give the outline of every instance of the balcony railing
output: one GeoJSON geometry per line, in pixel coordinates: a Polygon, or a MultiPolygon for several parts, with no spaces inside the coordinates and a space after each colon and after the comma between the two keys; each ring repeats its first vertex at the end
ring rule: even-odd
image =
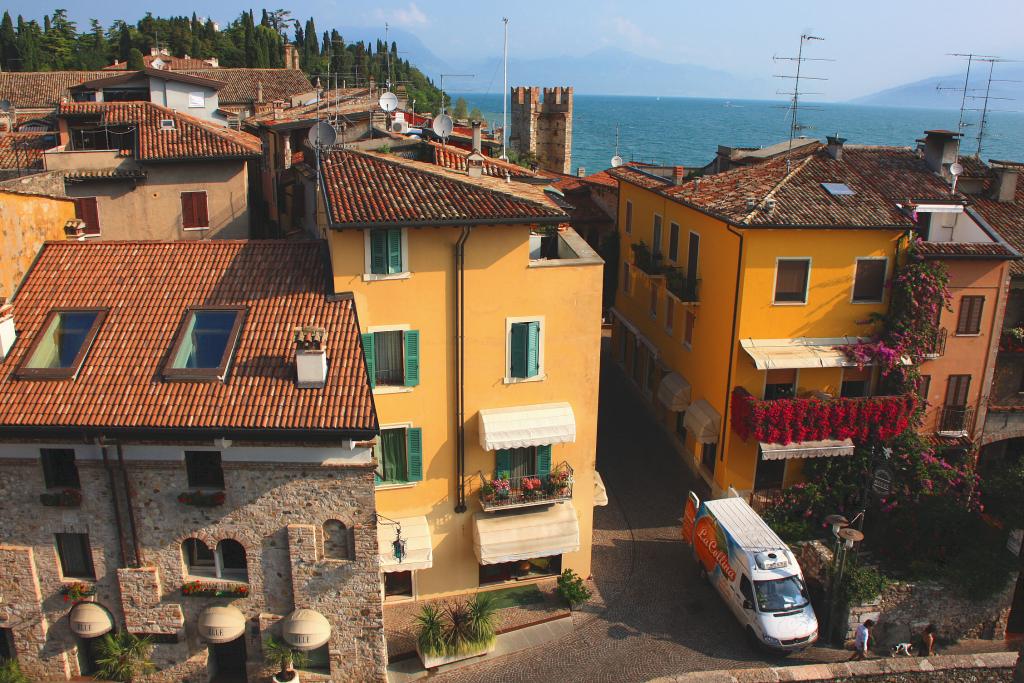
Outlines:
{"type": "Polygon", "coordinates": [[[922,355],[926,358],[937,358],[943,356],[945,351],[947,335],[947,328],[936,328],[932,341],[928,348],[927,347],[922,355]]]}
{"type": "Polygon", "coordinates": [[[633,265],[648,275],[653,276],[658,276],[666,274],[671,268],[665,264],[663,254],[657,252],[653,252],[648,245],[642,242],[631,245],[634,257],[633,265]]]}
{"type": "Polygon", "coordinates": [[[974,420],[974,408],[971,406],[960,406],[950,407],[943,407],[938,417],[937,434],[944,436],[965,436],[969,435],[973,428],[974,420]]]}
{"type": "Polygon", "coordinates": [[[491,480],[480,474],[481,484],[479,494],[481,505],[485,512],[491,512],[540,505],[548,505],[572,499],[574,476],[573,468],[565,461],[550,470],[549,475],[510,478],[507,473],[498,473],[491,480]]]}
{"type": "Polygon", "coordinates": [[[686,302],[695,302],[699,301],[699,291],[700,279],[695,277],[688,277],[684,270],[680,268],[671,268],[666,271],[666,288],[681,301],[686,302]]]}
{"type": "Polygon", "coordinates": [[[781,503],[783,498],[783,488],[766,488],[751,491],[749,495],[749,504],[754,510],[760,514],[765,512],[770,509],[775,507],[781,503]]]}
{"type": "Polygon", "coordinates": [[[1024,353],[1024,328],[1018,327],[1007,329],[1002,332],[999,345],[999,351],[1006,353],[1024,353]]]}

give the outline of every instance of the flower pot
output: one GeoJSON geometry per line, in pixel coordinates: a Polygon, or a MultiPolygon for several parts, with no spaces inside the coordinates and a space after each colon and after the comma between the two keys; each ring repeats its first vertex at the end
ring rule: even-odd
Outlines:
{"type": "Polygon", "coordinates": [[[490,643],[475,650],[469,652],[456,655],[437,655],[439,656],[426,655],[420,651],[419,646],[416,647],[417,653],[425,669],[431,669],[448,664],[459,661],[485,655],[494,651],[496,643],[496,639],[492,639],[490,643]]]}
{"type": "Polygon", "coordinates": [[[282,678],[280,673],[273,675],[272,678],[273,683],[300,683],[298,673],[294,671],[287,672],[293,677],[289,678],[282,678]]]}

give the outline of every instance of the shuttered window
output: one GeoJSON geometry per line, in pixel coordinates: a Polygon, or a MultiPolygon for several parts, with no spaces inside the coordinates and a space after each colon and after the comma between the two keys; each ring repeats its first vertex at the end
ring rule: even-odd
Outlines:
{"type": "Polygon", "coordinates": [[[377,484],[387,484],[417,482],[423,480],[422,445],[422,428],[383,428],[374,448],[374,455],[377,461],[375,480],[377,484]]]}
{"type": "Polygon", "coordinates": [[[655,258],[661,257],[663,253],[662,248],[662,241],[663,223],[662,216],[655,214],[653,219],[652,242],[652,253],[655,258]]]}
{"type": "Polygon", "coordinates": [[[945,406],[958,408],[966,406],[971,379],[971,375],[950,375],[948,381],[947,390],[945,400],[945,406]]]}
{"type": "Polygon", "coordinates": [[[775,303],[806,303],[807,291],[810,263],[810,259],[778,259],[777,264],[776,281],[774,299],[775,303]]]}
{"type": "Polygon", "coordinates": [[[985,296],[962,296],[961,298],[956,334],[960,335],[967,335],[980,334],[985,296]]]}
{"type": "Polygon", "coordinates": [[[918,383],[918,395],[921,400],[927,403],[930,387],[931,375],[920,375],[918,383]]]}
{"type": "Polygon", "coordinates": [[[44,477],[45,487],[50,488],[67,488],[80,489],[79,473],[76,465],[74,449],[40,449],[40,456],[44,477]]]}
{"type": "Polygon", "coordinates": [[[197,191],[193,192],[181,192],[182,219],[182,227],[185,229],[206,228],[210,227],[209,224],[207,194],[205,191],[197,191]]]}
{"type": "Polygon", "coordinates": [[[510,358],[509,377],[523,379],[535,377],[540,374],[540,355],[541,333],[539,321],[512,323],[510,327],[510,358]]]}
{"type": "Polygon", "coordinates": [[[370,231],[370,265],[371,273],[380,275],[404,273],[404,258],[402,248],[402,231],[399,227],[391,229],[378,229],[370,231]]]}
{"type": "Polygon", "coordinates": [[[864,258],[857,259],[853,295],[853,301],[859,303],[877,303],[883,300],[887,263],[885,259],[864,258]]]}
{"type": "Polygon", "coordinates": [[[58,556],[60,563],[62,578],[96,579],[88,534],[72,533],[57,533],[55,537],[58,556]]]}
{"type": "Polygon", "coordinates": [[[627,200],[625,208],[625,231],[628,235],[632,233],[633,209],[633,206],[632,202],[627,200]]]}
{"type": "Polygon", "coordinates": [[[668,258],[674,262],[678,261],[679,251],[680,226],[676,223],[672,222],[670,226],[669,249],[668,258]]]}
{"type": "Polygon", "coordinates": [[[74,199],[75,213],[76,217],[85,223],[84,233],[91,235],[100,235],[100,226],[98,212],[97,197],[82,197],[74,199]]]}
{"type": "Polygon", "coordinates": [[[418,386],[420,379],[420,352],[419,348],[420,336],[418,330],[395,330],[362,334],[363,348],[367,363],[367,369],[372,387],[381,386],[418,386]]]}
{"type": "Polygon", "coordinates": [[[498,449],[495,454],[495,475],[505,474],[516,486],[521,478],[529,476],[546,477],[551,473],[551,445],[542,445],[535,447],[528,447],[509,449],[498,449]]]}

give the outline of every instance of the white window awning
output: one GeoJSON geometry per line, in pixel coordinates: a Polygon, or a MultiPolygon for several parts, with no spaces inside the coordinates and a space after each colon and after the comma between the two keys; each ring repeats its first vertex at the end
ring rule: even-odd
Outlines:
{"type": "Polygon", "coordinates": [[[718,441],[722,420],[721,415],[705,399],[701,399],[688,406],[684,418],[684,425],[687,431],[700,443],[714,443],[718,441]]]}
{"type": "Polygon", "coordinates": [[[245,629],[245,617],[241,611],[231,606],[210,606],[201,612],[198,619],[198,630],[200,635],[206,642],[216,644],[227,643],[233,641],[242,635],[245,629]]]}
{"type": "Polygon", "coordinates": [[[426,516],[395,518],[401,529],[401,537],[405,542],[405,554],[400,562],[395,556],[394,544],[398,527],[394,524],[378,521],[377,527],[378,541],[378,550],[380,558],[380,570],[386,573],[426,569],[432,567],[432,541],[426,516]]]}
{"type": "Polygon", "coordinates": [[[846,345],[853,345],[868,341],[865,337],[836,337],[830,338],[747,339],[741,340],[741,345],[759,370],[852,367],[857,365],[839,348],[846,345]]]}
{"type": "Polygon", "coordinates": [[[110,613],[102,606],[93,602],[80,602],[73,607],[69,614],[69,621],[72,631],[77,635],[83,638],[93,638],[101,636],[111,631],[113,627],[113,622],[110,613]]]}
{"type": "Polygon", "coordinates": [[[330,638],[331,630],[330,622],[320,613],[314,610],[306,608],[301,608],[295,610],[282,621],[281,630],[283,639],[294,648],[303,651],[308,651],[316,649],[327,643],[330,638]]]}
{"type": "Polygon", "coordinates": [[[594,506],[607,506],[609,501],[606,489],[600,473],[595,470],[594,473],[594,506]]]}
{"type": "Polygon", "coordinates": [[[542,510],[511,513],[477,513],[474,517],[473,533],[475,553],[480,564],[495,564],[563,554],[580,550],[580,535],[578,518],[572,503],[561,503],[542,510]]]}
{"type": "Polygon", "coordinates": [[[670,411],[681,412],[686,410],[690,403],[691,395],[691,385],[686,379],[676,372],[671,372],[661,379],[657,393],[658,398],[670,411]]]}
{"type": "Polygon", "coordinates": [[[480,410],[480,445],[486,451],[574,442],[576,437],[576,428],[574,414],[570,403],[565,402],[504,408],[480,410]]]}
{"type": "Polygon", "coordinates": [[[762,458],[766,460],[776,460],[823,457],[850,456],[854,453],[855,448],[851,439],[833,440],[811,441],[786,444],[786,445],[766,443],[760,443],[762,458]]]}

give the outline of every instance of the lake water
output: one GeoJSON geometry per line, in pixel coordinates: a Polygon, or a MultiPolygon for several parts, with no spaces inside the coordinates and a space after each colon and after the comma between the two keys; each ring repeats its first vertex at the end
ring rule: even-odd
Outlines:
{"type": "MultiPolygon", "coordinates": [[[[758,147],[788,139],[789,113],[778,103],[764,101],[576,95],[574,101],[572,170],[582,165],[591,173],[607,168],[615,151],[615,129],[619,127],[619,153],[624,159],[699,167],[713,158],[719,145],[758,147]]],[[[821,139],[836,132],[850,144],[913,145],[926,129],[956,129],[959,117],[959,110],[916,109],[840,104],[809,104],[800,114],[800,123],[812,127],[803,134],[821,139]]],[[[989,115],[982,153],[982,159],[1024,160],[1024,113],[994,112],[989,115]]],[[[501,121],[501,94],[452,93],[451,98],[464,97],[470,108],[478,107],[489,121],[501,121]]],[[[977,125],[966,128],[962,149],[965,154],[975,154],[977,125]]]]}

